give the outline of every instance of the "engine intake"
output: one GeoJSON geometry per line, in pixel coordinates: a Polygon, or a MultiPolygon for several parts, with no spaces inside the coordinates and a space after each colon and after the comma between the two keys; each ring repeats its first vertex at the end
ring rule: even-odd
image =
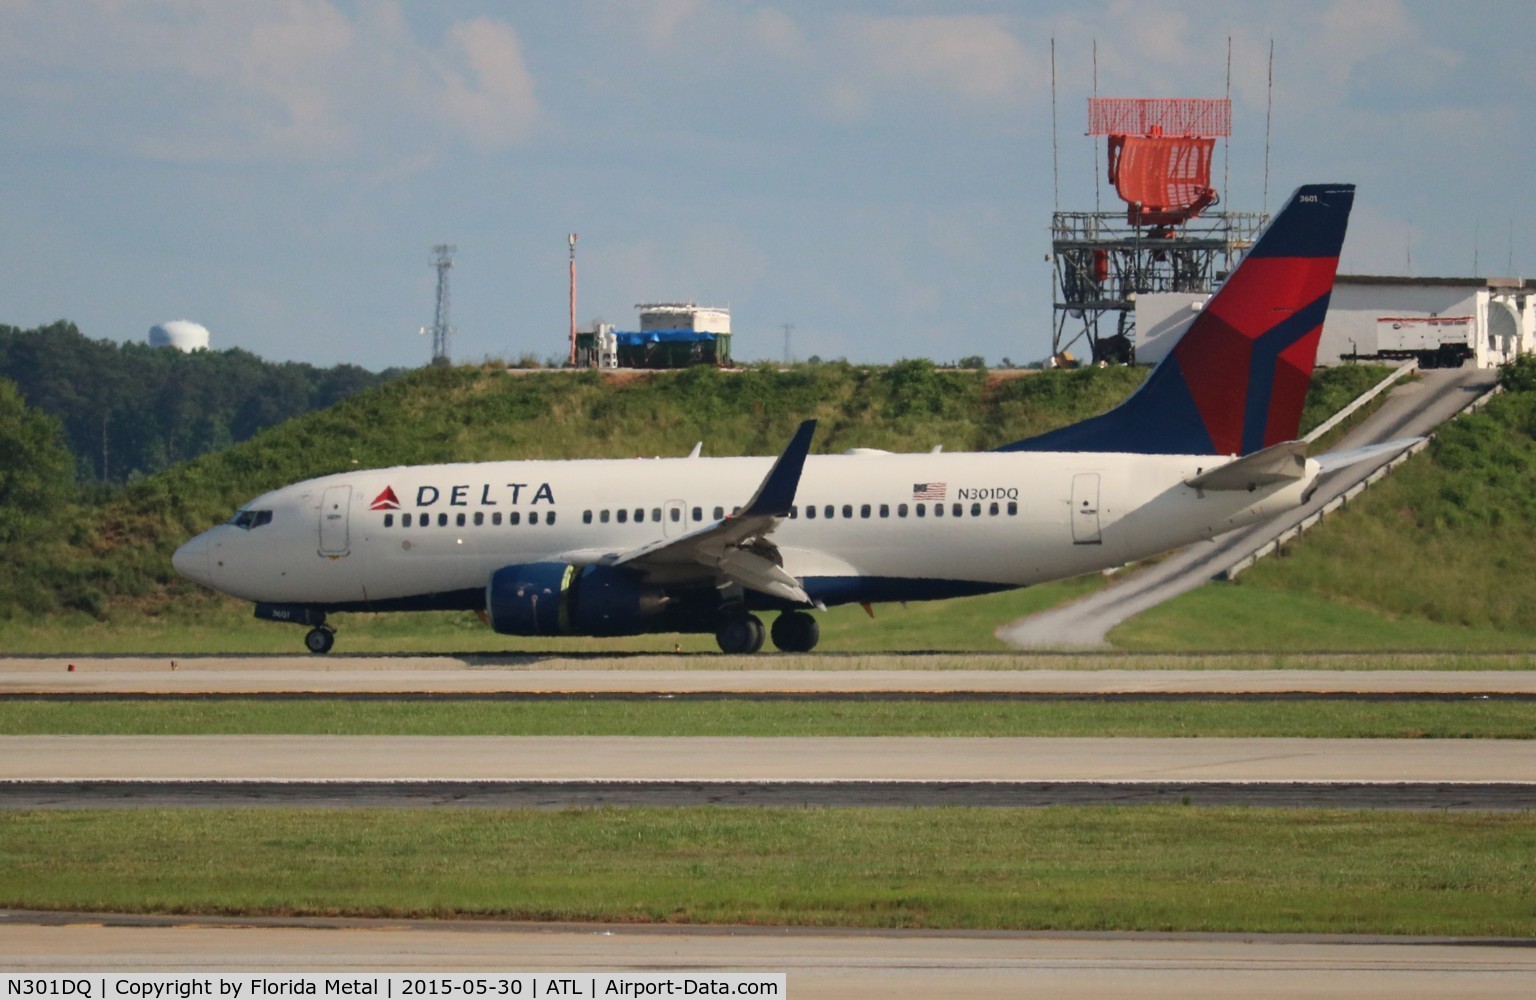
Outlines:
{"type": "Polygon", "coordinates": [[[486,607],[490,625],[497,633],[530,636],[566,634],[605,635],[633,635],[650,631],[668,603],[662,588],[644,582],[640,574],[630,570],[605,566],[578,567],[563,563],[546,562],[505,566],[493,573],[487,586],[486,607]]]}

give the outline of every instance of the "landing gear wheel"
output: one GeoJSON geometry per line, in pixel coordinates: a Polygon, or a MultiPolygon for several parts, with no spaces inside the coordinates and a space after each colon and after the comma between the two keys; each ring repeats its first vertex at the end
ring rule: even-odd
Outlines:
{"type": "Polygon", "coordinates": [[[781,614],[772,625],[771,634],[774,645],[783,652],[809,653],[819,642],[819,624],[815,617],[803,611],[792,611],[781,614]]]}
{"type": "Polygon", "coordinates": [[[304,644],[311,653],[318,654],[328,653],[333,647],[335,639],[335,633],[333,629],[323,626],[311,629],[305,636],[304,644]]]}
{"type": "Polygon", "coordinates": [[[716,633],[717,642],[723,652],[729,654],[746,654],[758,652],[764,644],[765,630],[760,620],[751,614],[737,618],[729,619],[716,633]]]}

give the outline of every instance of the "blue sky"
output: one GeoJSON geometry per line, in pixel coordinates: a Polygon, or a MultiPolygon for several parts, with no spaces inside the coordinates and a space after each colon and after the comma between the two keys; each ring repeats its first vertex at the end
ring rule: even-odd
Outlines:
{"type": "Polygon", "coordinates": [[[138,341],[158,321],[187,317],[209,326],[215,348],[238,346],[271,359],[386,367],[426,362],[435,283],[429,248],[444,241],[459,247],[451,284],[455,360],[563,355],[567,332],[566,233],[579,232],[579,316],[634,328],[636,302],[685,299],[732,308],[738,359],[779,358],[787,323],[797,357],[1039,359],[1050,349],[1049,222],[1053,204],[1049,43],[1056,39],[1062,208],[1092,209],[1101,160],[1084,132],[1096,42],[1100,95],[1222,97],[1231,38],[1233,118],[1225,202],[1232,210],[1262,209],[1268,45],[1276,48],[1268,208],[1301,182],[1346,180],[1360,186],[1343,268],[1356,272],[1452,276],[1536,273],[1532,233],[1536,6],[1517,3],[1298,0],[1272,3],[1089,2],[495,2],[0,0],[0,323],[28,327],[69,318],[91,337],[138,341]]]}

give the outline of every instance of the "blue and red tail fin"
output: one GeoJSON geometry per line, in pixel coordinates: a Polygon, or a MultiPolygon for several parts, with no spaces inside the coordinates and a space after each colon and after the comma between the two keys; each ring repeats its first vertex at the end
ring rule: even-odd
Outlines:
{"type": "Polygon", "coordinates": [[[1354,185],[1318,184],[1299,187],[1191,324],[1174,348],[1133,395],[1114,410],[1077,424],[1005,446],[1002,451],[1110,452],[1151,454],[1244,455],[1298,437],[1301,414],[1354,196],[1354,185]]]}

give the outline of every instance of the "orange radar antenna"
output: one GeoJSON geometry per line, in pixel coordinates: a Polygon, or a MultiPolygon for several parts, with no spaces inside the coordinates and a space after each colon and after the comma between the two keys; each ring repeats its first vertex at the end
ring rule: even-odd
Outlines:
{"type": "Polygon", "coordinates": [[[1131,225],[1165,228],[1181,225],[1219,201],[1219,194],[1211,184],[1211,162],[1216,138],[1231,135],[1231,103],[1229,99],[1149,98],[1096,98],[1089,98],[1089,134],[1108,136],[1108,178],[1128,207],[1127,218],[1131,225]]]}

